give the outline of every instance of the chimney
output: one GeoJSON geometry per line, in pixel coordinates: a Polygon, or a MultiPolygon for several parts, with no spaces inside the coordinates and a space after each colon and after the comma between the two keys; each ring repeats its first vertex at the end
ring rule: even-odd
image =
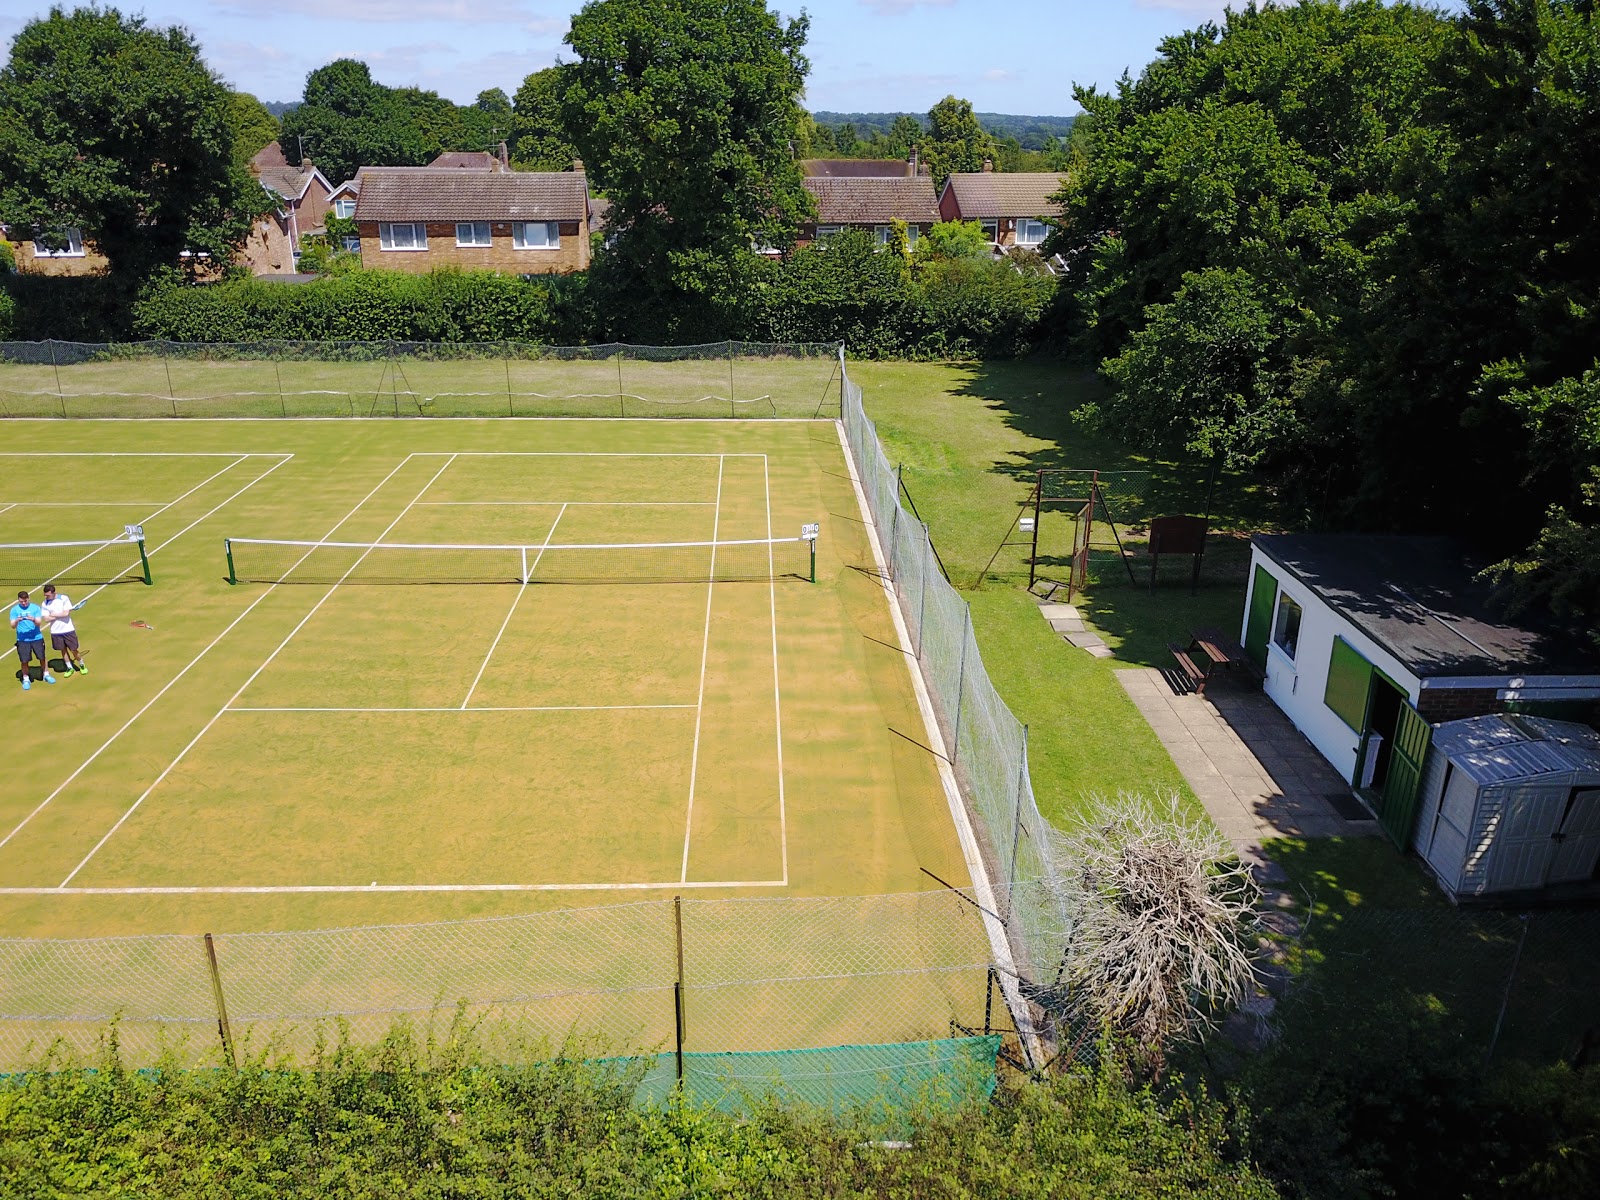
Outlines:
{"type": "Polygon", "coordinates": [[[571,170],[576,173],[581,173],[585,170],[583,161],[579,158],[573,158],[572,163],[571,170]]]}
{"type": "Polygon", "coordinates": [[[507,141],[501,140],[498,147],[498,157],[501,171],[509,172],[509,155],[507,141]]]}
{"type": "Polygon", "coordinates": [[[919,172],[919,155],[918,148],[914,145],[911,149],[909,160],[909,175],[913,177],[917,176],[919,172]]]}
{"type": "Polygon", "coordinates": [[[985,173],[992,173],[994,170],[994,163],[992,158],[984,158],[982,166],[982,171],[985,173]]]}

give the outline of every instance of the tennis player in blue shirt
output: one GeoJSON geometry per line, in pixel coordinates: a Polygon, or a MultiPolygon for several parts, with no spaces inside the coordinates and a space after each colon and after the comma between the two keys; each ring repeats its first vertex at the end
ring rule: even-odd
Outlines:
{"type": "Polygon", "coordinates": [[[24,589],[18,593],[17,603],[12,606],[9,612],[10,624],[15,633],[16,651],[22,667],[21,678],[23,691],[31,688],[31,660],[37,658],[41,665],[44,683],[52,684],[56,681],[49,668],[41,625],[43,613],[39,605],[30,602],[29,593],[24,589]]]}

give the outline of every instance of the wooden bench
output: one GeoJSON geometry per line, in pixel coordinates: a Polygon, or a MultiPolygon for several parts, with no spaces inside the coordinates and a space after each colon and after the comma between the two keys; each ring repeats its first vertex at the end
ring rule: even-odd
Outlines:
{"type": "Polygon", "coordinates": [[[1188,648],[1176,643],[1169,643],[1168,647],[1177,662],[1178,667],[1193,689],[1196,694],[1203,694],[1210,673],[1198,664],[1191,655],[1188,648]]]}

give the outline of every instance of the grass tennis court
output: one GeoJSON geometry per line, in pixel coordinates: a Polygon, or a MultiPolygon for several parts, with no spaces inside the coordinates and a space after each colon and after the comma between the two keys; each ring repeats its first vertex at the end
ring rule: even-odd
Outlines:
{"type": "MultiPolygon", "coordinates": [[[[425,921],[670,897],[867,895],[935,889],[921,867],[965,887],[966,870],[833,422],[471,421],[449,422],[8,422],[0,431],[0,542],[106,539],[142,523],[156,583],[71,584],[92,674],[22,691],[8,670],[0,723],[12,753],[0,799],[0,935],[32,937],[290,929],[425,921]],[[795,539],[758,549],[770,561],[718,569],[707,551],[612,550],[576,571],[535,567],[530,582],[471,582],[470,550],[406,583],[376,582],[360,566],[272,575],[287,582],[251,582],[241,546],[240,583],[228,584],[224,537],[364,543],[566,545],[795,539]],[[798,534],[809,522],[821,525],[815,585],[798,534]]],[[[117,545],[65,576],[123,578],[133,547],[117,545]]],[[[29,560],[0,570],[35,587],[69,566],[29,560]]]]}

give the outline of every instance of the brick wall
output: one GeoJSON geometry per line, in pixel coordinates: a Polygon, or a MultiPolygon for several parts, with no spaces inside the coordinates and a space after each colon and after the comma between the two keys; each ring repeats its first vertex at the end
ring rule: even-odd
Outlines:
{"type": "Polygon", "coordinates": [[[1420,715],[1431,723],[1437,723],[1504,711],[1505,703],[1498,699],[1494,688],[1424,688],[1420,690],[1417,708],[1420,715]]]}
{"type": "Polygon", "coordinates": [[[560,221],[560,248],[519,250],[514,247],[510,222],[491,223],[491,246],[480,248],[457,247],[455,223],[427,223],[428,251],[382,251],[378,222],[362,221],[359,225],[364,268],[424,273],[444,267],[489,270],[512,274],[565,274],[588,269],[590,258],[589,236],[579,221],[560,221]]]}
{"type": "Polygon", "coordinates": [[[85,244],[85,252],[82,256],[68,257],[45,256],[35,258],[33,241],[12,242],[18,272],[52,276],[80,276],[100,274],[109,266],[108,260],[90,244],[85,244]]]}
{"type": "Polygon", "coordinates": [[[302,199],[298,202],[297,215],[298,228],[302,236],[315,229],[324,229],[327,217],[331,209],[330,191],[322,185],[320,178],[313,176],[302,199]]]}

